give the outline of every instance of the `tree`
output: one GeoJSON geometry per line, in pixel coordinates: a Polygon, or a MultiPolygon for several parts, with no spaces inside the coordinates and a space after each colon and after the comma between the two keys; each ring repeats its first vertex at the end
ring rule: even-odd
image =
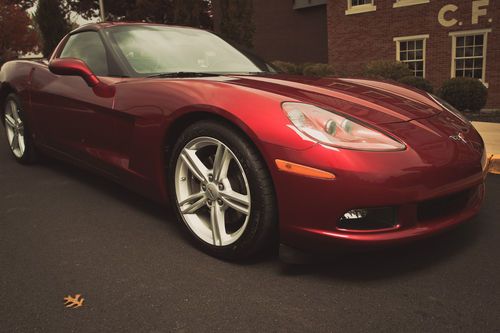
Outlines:
{"type": "Polygon", "coordinates": [[[212,14],[211,1],[207,0],[173,0],[173,10],[174,8],[172,24],[175,24],[196,27],[201,27],[207,29],[213,28],[212,19],[212,14]]]}
{"type": "Polygon", "coordinates": [[[68,10],[63,6],[59,0],[39,0],[34,18],[36,24],[42,39],[42,52],[45,57],[49,57],[61,39],[71,30],[72,26],[68,19],[68,10]]]}
{"type": "Polygon", "coordinates": [[[255,31],[255,26],[253,22],[253,0],[218,0],[218,5],[217,7],[218,13],[216,13],[220,20],[219,25],[219,29],[222,36],[242,46],[249,48],[253,48],[253,35],[255,31]]]}
{"type": "Polygon", "coordinates": [[[24,10],[28,9],[33,7],[36,0],[5,0],[4,2],[11,5],[15,5],[24,10]]]}
{"type": "MultiPolygon", "coordinates": [[[[105,8],[107,19],[114,21],[138,21],[168,24],[184,25],[203,28],[212,28],[211,0],[105,0],[105,8]]],[[[83,17],[87,19],[95,18],[99,17],[99,0],[67,0],[70,9],[78,13],[83,17]]]]}
{"type": "Polygon", "coordinates": [[[27,13],[19,6],[11,3],[10,1],[4,0],[0,0],[0,63],[14,58],[20,53],[25,53],[36,50],[38,44],[38,40],[36,32],[33,27],[31,20],[27,13]]]}

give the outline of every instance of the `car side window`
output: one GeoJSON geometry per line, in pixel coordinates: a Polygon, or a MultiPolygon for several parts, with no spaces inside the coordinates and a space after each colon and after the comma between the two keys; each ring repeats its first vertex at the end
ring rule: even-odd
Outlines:
{"type": "Polygon", "coordinates": [[[100,76],[109,76],[109,71],[106,50],[102,41],[97,32],[92,31],[88,31],[75,34],[70,36],[61,53],[60,58],[76,58],[85,62],[95,75],[100,76]]]}

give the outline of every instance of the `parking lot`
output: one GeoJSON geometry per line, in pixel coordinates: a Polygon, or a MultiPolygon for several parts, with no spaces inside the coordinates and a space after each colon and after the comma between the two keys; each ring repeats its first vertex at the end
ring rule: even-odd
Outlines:
{"type": "Polygon", "coordinates": [[[283,264],[276,256],[244,264],[228,263],[211,258],[194,248],[174,222],[168,210],[106,180],[59,162],[47,159],[40,164],[28,167],[17,165],[10,156],[2,132],[0,139],[0,331],[93,332],[117,331],[144,332],[184,331],[189,332],[212,331],[425,331],[500,332],[500,176],[491,175],[487,181],[487,198],[481,213],[470,222],[446,234],[419,243],[375,253],[347,255],[341,258],[297,266],[283,264]],[[85,300],[82,308],[65,309],[63,296],[81,294],[85,300]]]}

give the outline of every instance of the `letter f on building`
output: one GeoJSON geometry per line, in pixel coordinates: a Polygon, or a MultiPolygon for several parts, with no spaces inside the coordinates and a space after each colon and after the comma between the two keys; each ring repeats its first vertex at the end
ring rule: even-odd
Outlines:
{"type": "Polygon", "coordinates": [[[472,2],[472,24],[478,24],[479,22],[479,17],[481,16],[485,16],[487,13],[487,8],[481,8],[489,5],[489,0],[477,0],[472,2]]]}

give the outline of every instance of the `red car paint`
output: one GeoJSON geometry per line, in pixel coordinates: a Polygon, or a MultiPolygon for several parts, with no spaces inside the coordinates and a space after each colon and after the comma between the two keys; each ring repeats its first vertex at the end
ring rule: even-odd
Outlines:
{"type": "MultiPolygon", "coordinates": [[[[463,222],[478,212],[484,196],[484,144],[476,130],[444,109],[425,93],[392,83],[354,79],[310,78],[280,75],[233,75],[205,78],[128,78],[98,77],[97,83],[90,74],[87,81],[78,76],[60,76],[51,72],[46,64],[26,61],[14,61],[4,65],[0,74],[1,91],[15,91],[21,98],[36,144],[40,150],[99,172],[140,193],[160,202],[167,202],[165,171],[168,148],[184,125],[198,119],[217,117],[233,123],[252,140],[267,164],[275,186],[278,205],[281,242],[296,248],[326,250],[343,244],[356,246],[390,244],[431,235],[463,222]],[[347,115],[394,137],[407,145],[404,151],[384,152],[357,151],[324,146],[301,136],[281,109],[282,103],[294,101],[308,103],[347,115]],[[389,230],[367,231],[346,231],[337,228],[337,221],[350,209],[395,206],[399,223],[389,230]],[[467,190],[469,194],[465,203],[449,214],[426,220],[418,220],[416,211],[429,200],[446,197],[467,190]],[[278,171],[275,164],[276,158],[334,173],[336,180],[321,180],[278,171]],[[456,141],[449,137],[462,132],[466,142],[456,141]]],[[[75,31],[104,29],[115,25],[107,23],[86,26],[75,31]]],[[[52,57],[52,66],[57,66],[59,46],[52,57]]]]}

